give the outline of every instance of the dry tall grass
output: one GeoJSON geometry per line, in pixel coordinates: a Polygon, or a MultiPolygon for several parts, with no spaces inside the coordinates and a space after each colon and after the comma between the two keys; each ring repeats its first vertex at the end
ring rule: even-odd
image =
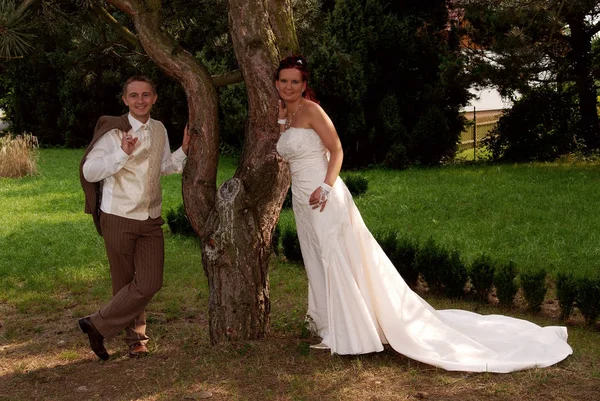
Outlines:
{"type": "Polygon", "coordinates": [[[0,177],[18,178],[28,175],[34,175],[37,173],[38,147],[38,141],[36,137],[30,134],[19,135],[15,136],[9,134],[0,138],[0,177]]]}

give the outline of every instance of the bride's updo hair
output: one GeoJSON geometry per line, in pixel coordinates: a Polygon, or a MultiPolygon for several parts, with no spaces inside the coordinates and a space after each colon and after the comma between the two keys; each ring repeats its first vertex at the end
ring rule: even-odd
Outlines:
{"type": "Polygon", "coordinates": [[[302,80],[303,82],[307,82],[307,86],[305,91],[303,92],[302,96],[318,104],[319,102],[316,97],[315,92],[310,88],[308,86],[309,75],[307,62],[303,55],[294,55],[293,56],[289,56],[284,59],[280,61],[279,65],[275,72],[274,77],[275,81],[279,81],[279,74],[281,70],[286,69],[296,69],[301,72],[302,80]]]}

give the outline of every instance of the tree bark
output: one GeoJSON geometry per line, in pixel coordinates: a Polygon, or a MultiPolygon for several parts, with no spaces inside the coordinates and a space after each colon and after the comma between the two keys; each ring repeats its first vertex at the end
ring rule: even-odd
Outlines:
{"type": "Polygon", "coordinates": [[[161,5],[159,0],[149,0],[145,2],[136,0],[107,0],[113,5],[131,16],[140,42],[147,54],[160,68],[179,82],[185,90],[188,104],[191,140],[186,164],[183,174],[183,196],[188,216],[193,227],[202,239],[207,235],[205,224],[214,209],[218,158],[218,100],[217,93],[210,75],[204,66],[197,62],[191,54],[180,47],[174,39],[161,29],[161,5]]]}
{"type": "Polygon", "coordinates": [[[289,173],[286,166],[276,153],[275,145],[279,135],[277,124],[277,97],[272,76],[281,55],[276,42],[281,40],[287,52],[298,49],[289,0],[268,0],[264,2],[249,2],[245,0],[229,0],[230,31],[241,72],[246,84],[249,107],[245,146],[239,167],[233,178],[216,188],[216,177],[218,157],[217,91],[208,71],[161,29],[161,0],[107,0],[132,17],[140,44],[157,65],[181,84],[187,94],[192,141],[183,175],[183,197],[187,214],[202,243],[202,260],[210,289],[209,304],[210,336],[213,343],[229,340],[254,339],[264,337],[269,327],[270,302],[268,276],[268,262],[271,251],[271,239],[289,182],[289,173]]]}
{"type": "MultiPolygon", "coordinates": [[[[203,261],[210,285],[209,310],[211,340],[216,343],[221,341],[264,337],[269,327],[270,302],[268,276],[268,263],[271,250],[271,239],[289,182],[289,174],[286,166],[276,154],[275,145],[278,138],[277,119],[277,97],[272,76],[279,58],[275,35],[269,23],[269,11],[264,2],[249,2],[245,0],[229,0],[230,32],[239,66],[246,85],[248,101],[248,120],[244,149],[238,169],[233,178],[222,185],[217,195],[217,214],[211,222],[214,231],[204,248],[203,261]]],[[[295,33],[286,35],[295,38],[295,33]]]]}

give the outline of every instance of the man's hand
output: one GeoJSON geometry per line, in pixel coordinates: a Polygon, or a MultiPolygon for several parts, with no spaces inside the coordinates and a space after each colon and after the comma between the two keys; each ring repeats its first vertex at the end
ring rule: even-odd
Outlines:
{"type": "Polygon", "coordinates": [[[190,136],[188,130],[189,126],[189,122],[185,127],[184,130],[184,135],[182,143],[182,149],[185,154],[188,155],[189,144],[190,140],[190,136]]]}
{"type": "Polygon", "coordinates": [[[138,142],[138,138],[132,138],[130,134],[128,133],[123,132],[123,135],[121,141],[121,148],[127,155],[131,155],[137,142],[138,142]]]}

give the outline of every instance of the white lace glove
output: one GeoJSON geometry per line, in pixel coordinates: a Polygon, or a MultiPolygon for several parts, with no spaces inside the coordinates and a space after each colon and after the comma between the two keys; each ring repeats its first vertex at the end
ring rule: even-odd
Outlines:
{"type": "Polygon", "coordinates": [[[327,184],[323,182],[320,186],[321,189],[319,201],[319,205],[321,205],[327,201],[328,201],[329,197],[330,194],[333,188],[327,184]]]}

